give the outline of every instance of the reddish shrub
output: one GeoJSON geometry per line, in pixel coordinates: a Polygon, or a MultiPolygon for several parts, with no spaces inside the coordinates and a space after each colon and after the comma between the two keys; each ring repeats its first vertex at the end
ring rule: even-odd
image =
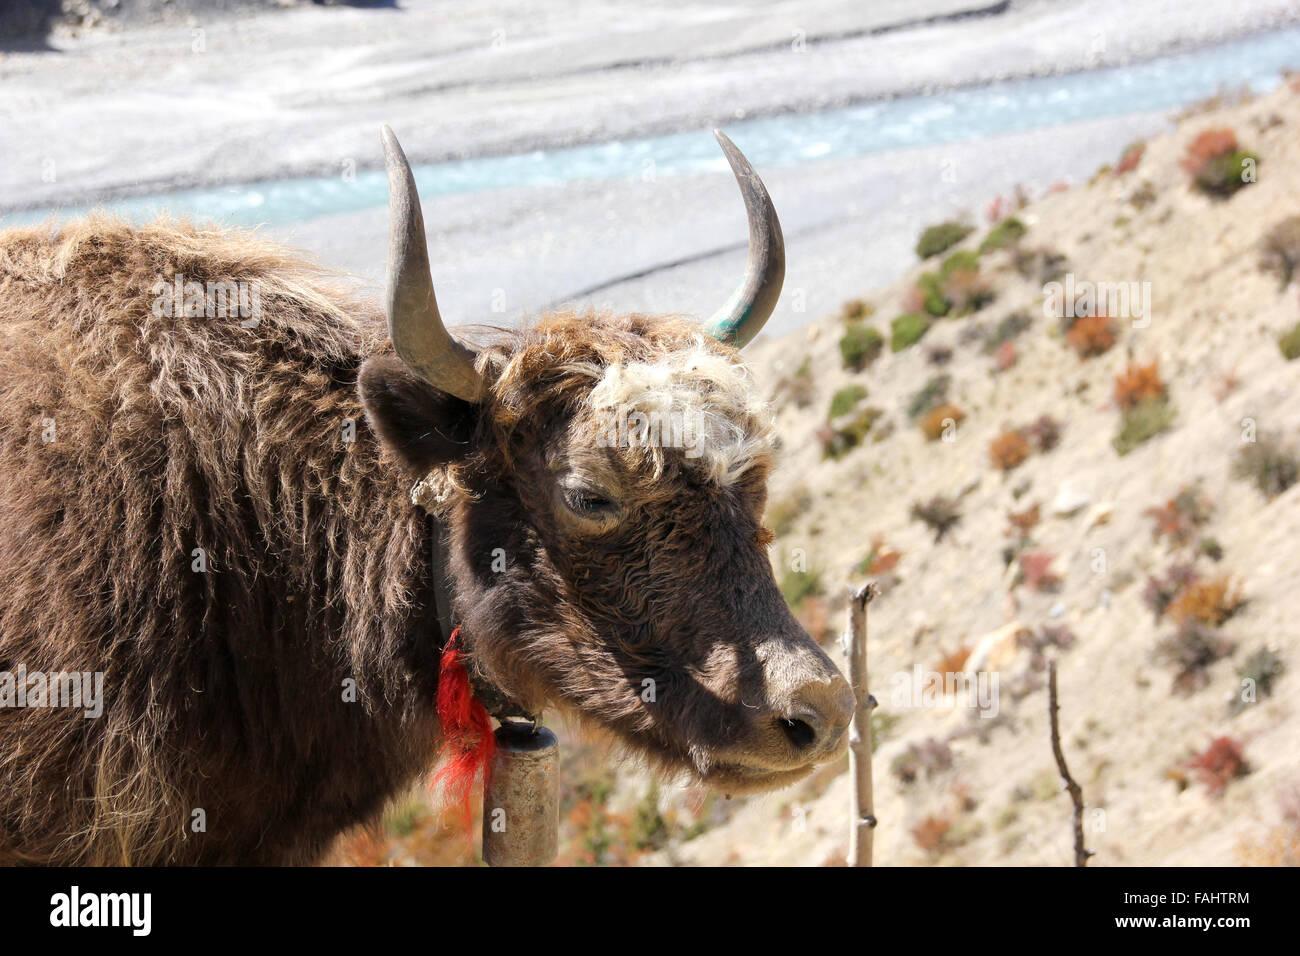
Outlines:
{"type": "Polygon", "coordinates": [[[1133,408],[1145,400],[1156,400],[1164,398],[1168,389],[1158,373],[1158,361],[1148,365],[1142,366],[1131,364],[1115,379],[1114,398],[1120,408],[1125,410],[1133,408]]]}
{"type": "Polygon", "coordinates": [[[959,424],[966,418],[966,414],[957,405],[950,403],[943,403],[933,408],[924,415],[921,421],[920,426],[927,439],[933,441],[940,440],[950,421],[954,426],[959,424]]]}
{"type": "Polygon", "coordinates": [[[995,365],[999,371],[1007,371],[1015,365],[1017,360],[1017,354],[1014,342],[1010,341],[1006,341],[997,347],[994,356],[995,365]]]}
{"type": "Polygon", "coordinates": [[[1010,430],[1002,433],[991,442],[989,453],[990,459],[994,467],[1008,472],[1023,463],[1029,454],[1029,443],[1024,434],[1018,430],[1010,430]]]}
{"type": "Polygon", "coordinates": [[[944,675],[961,673],[964,669],[965,665],[973,649],[967,646],[960,646],[951,652],[942,652],[935,669],[938,673],[944,675]]]}
{"type": "Polygon", "coordinates": [[[1193,176],[1199,175],[1209,161],[1231,153],[1238,149],[1238,142],[1234,132],[1226,127],[1202,131],[1188,146],[1183,158],[1180,162],[1181,167],[1193,176]]]}
{"type": "Polygon", "coordinates": [[[904,292],[901,298],[901,312],[912,314],[921,314],[925,312],[925,305],[926,299],[925,294],[918,286],[910,286],[904,292]]]}
{"type": "Polygon", "coordinates": [[[1194,541],[1200,527],[1209,521],[1213,510],[1213,503],[1193,486],[1185,486],[1172,498],[1162,505],[1147,509],[1143,514],[1153,520],[1153,541],[1168,537],[1176,546],[1186,546],[1194,541]]]}
{"type": "Polygon", "coordinates": [[[1018,535],[1022,537],[1027,537],[1030,531],[1036,526],[1040,519],[1040,507],[1037,503],[1021,512],[1008,511],[1008,520],[1011,526],[1008,533],[1018,535]]]}
{"type": "Polygon", "coordinates": [[[1241,608],[1243,603],[1238,586],[1233,584],[1229,576],[1223,576],[1213,580],[1188,583],[1168,606],[1167,611],[1176,621],[1194,621],[1213,626],[1220,626],[1241,608]]]}
{"type": "Polygon", "coordinates": [[[949,819],[931,814],[915,827],[911,831],[917,846],[928,853],[937,854],[945,847],[947,837],[953,825],[949,819]]]}
{"type": "Polygon", "coordinates": [[[1088,315],[1077,318],[1066,333],[1067,342],[1084,358],[1100,355],[1107,351],[1116,343],[1116,333],[1114,323],[1107,315],[1088,315]]]}
{"type": "Polygon", "coordinates": [[[1244,758],[1243,745],[1234,738],[1224,736],[1216,739],[1202,753],[1195,756],[1188,762],[1188,766],[1196,772],[1198,777],[1213,796],[1220,796],[1229,782],[1248,773],[1250,768],[1244,758]]]}
{"type": "Polygon", "coordinates": [[[1123,175],[1135,169],[1139,164],[1145,152],[1146,147],[1145,143],[1138,142],[1127,147],[1117,163],[1114,170],[1117,175],[1123,175]]]}
{"type": "Polygon", "coordinates": [[[1054,590],[1060,583],[1060,577],[1054,573],[1053,568],[1054,557],[1051,553],[1043,551],[1031,551],[1020,556],[1020,577],[1024,584],[1034,591],[1047,591],[1054,590]]]}

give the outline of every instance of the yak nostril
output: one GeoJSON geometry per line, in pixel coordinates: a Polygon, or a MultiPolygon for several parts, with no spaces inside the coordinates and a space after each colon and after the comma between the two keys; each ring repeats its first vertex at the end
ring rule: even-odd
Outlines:
{"type": "Polygon", "coordinates": [[[778,723],[786,737],[796,749],[801,750],[809,749],[816,741],[818,736],[817,730],[807,721],[797,718],[779,718],[778,723]]]}
{"type": "Polygon", "coordinates": [[[803,720],[795,718],[780,718],[778,722],[783,732],[796,749],[801,750],[808,749],[816,742],[818,735],[813,726],[803,720]]]}

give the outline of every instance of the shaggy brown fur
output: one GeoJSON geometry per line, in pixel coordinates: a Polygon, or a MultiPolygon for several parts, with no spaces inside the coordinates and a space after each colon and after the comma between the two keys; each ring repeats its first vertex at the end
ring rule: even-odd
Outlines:
{"type": "Polygon", "coordinates": [[[291,862],[313,860],[343,827],[373,812],[435,756],[436,646],[422,610],[428,571],[425,522],[406,500],[406,485],[365,428],[354,382],[359,363],[383,343],[382,320],[297,260],[245,236],[160,224],[136,230],[103,219],[66,226],[55,238],[36,228],[0,234],[0,544],[0,670],[103,671],[106,702],[102,718],[58,708],[0,709],[0,859],[86,863],[291,862]],[[152,286],[176,273],[200,281],[259,282],[263,320],[252,330],[230,320],[154,316],[152,286]],[[195,547],[207,552],[208,572],[191,571],[195,547]],[[347,678],[358,683],[359,702],[343,701],[347,678]],[[354,444],[343,441],[347,419],[359,422],[354,444]],[[206,814],[206,833],[192,832],[197,808],[206,814]],[[55,441],[41,440],[46,419],[54,421],[55,441]]]}
{"type": "MultiPolygon", "coordinates": [[[[595,447],[591,385],[610,364],[655,360],[698,344],[695,326],[647,317],[554,317],[525,332],[506,334],[479,354],[491,397],[473,407],[420,383],[388,351],[380,316],[300,260],[245,235],[162,223],[140,229],[97,218],[62,228],[0,232],[0,637],[0,671],[104,671],[105,711],[97,720],[69,708],[0,709],[0,862],[207,863],[314,861],[343,828],[369,818],[435,759],[438,638],[430,604],[427,521],[407,498],[413,476],[444,467],[457,490],[450,508],[456,602],[478,669],[529,705],[556,704],[603,728],[653,763],[741,790],[787,782],[838,750],[848,713],[843,678],[791,618],[773,582],[760,521],[768,463],[764,428],[743,403],[729,413],[755,443],[734,483],[720,484],[682,455],[595,447]],[[261,322],[154,315],[154,287],[178,273],[195,282],[254,282],[260,290],[261,322]],[[790,718],[811,702],[837,723],[816,749],[790,735],[790,718]],[[601,507],[575,507],[572,491],[598,485],[601,507]],[[207,571],[192,570],[196,547],[207,553],[207,571]]],[[[711,353],[734,361],[731,350],[709,342],[711,353]]]]}

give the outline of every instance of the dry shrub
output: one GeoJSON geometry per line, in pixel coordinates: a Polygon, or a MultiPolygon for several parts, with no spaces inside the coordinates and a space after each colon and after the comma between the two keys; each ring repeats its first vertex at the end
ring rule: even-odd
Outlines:
{"type": "Polygon", "coordinates": [[[1171,565],[1162,575],[1149,577],[1143,593],[1143,601],[1152,612],[1157,622],[1161,619],[1170,605],[1183,589],[1196,582],[1198,577],[1194,564],[1189,561],[1171,565]]]}
{"type": "Polygon", "coordinates": [[[1300,481],[1300,460],[1292,446],[1283,444],[1276,436],[1259,434],[1255,442],[1245,443],[1235,458],[1232,467],[1232,476],[1251,481],[1267,498],[1271,499],[1282,493],[1300,481]]]}
{"type": "Polygon", "coordinates": [[[1155,648],[1157,657],[1176,668],[1171,690],[1178,695],[1191,695],[1209,684],[1209,667],[1235,651],[1235,643],[1224,637],[1212,627],[1191,619],[1184,619],[1178,626],[1174,633],[1160,641],[1155,648]]]}
{"type": "Polygon", "coordinates": [[[1004,372],[1015,366],[1017,359],[1017,354],[1015,343],[1011,341],[1005,341],[995,349],[994,358],[995,365],[998,371],[1004,372]]]}
{"type": "Polygon", "coordinates": [[[1300,866],[1300,786],[1294,783],[1278,789],[1277,797],[1282,819],[1280,824],[1271,828],[1259,842],[1244,840],[1237,845],[1237,856],[1244,866],[1295,867],[1300,866]]]}
{"type": "Polygon", "coordinates": [[[964,421],[967,415],[956,404],[944,403],[933,408],[923,416],[920,426],[927,439],[931,441],[936,441],[943,437],[945,431],[950,425],[954,427],[964,421]]]}
{"type": "Polygon", "coordinates": [[[847,322],[858,321],[870,318],[875,312],[875,306],[862,299],[855,299],[847,302],[841,307],[841,318],[847,322]]]}
{"type": "Polygon", "coordinates": [[[1083,358],[1093,357],[1105,353],[1115,344],[1116,338],[1115,324],[1110,317],[1102,314],[1093,314],[1077,318],[1070,326],[1066,334],[1067,343],[1083,358]]]}
{"type": "Polygon", "coordinates": [[[1009,511],[1007,516],[1010,526],[1008,533],[1028,538],[1029,533],[1038,523],[1040,519],[1040,507],[1038,503],[1020,512],[1009,511]]]}
{"type": "Polygon", "coordinates": [[[855,568],[856,573],[872,576],[878,576],[888,574],[896,568],[902,556],[901,552],[885,544],[883,536],[877,535],[871,539],[871,549],[855,568]]]}
{"type": "Polygon", "coordinates": [[[927,780],[932,780],[951,769],[954,755],[949,745],[935,737],[930,737],[921,742],[909,744],[906,749],[895,757],[890,766],[891,773],[899,780],[900,784],[907,785],[914,783],[923,776],[927,780]]]}
{"type": "Polygon", "coordinates": [[[1292,215],[1278,222],[1265,234],[1260,243],[1260,268],[1276,276],[1282,289],[1289,285],[1300,266],[1300,215],[1292,215]]]}
{"type": "Polygon", "coordinates": [[[941,655],[935,669],[940,674],[957,674],[963,672],[967,661],[972,651],[971,647],[963,645],[950,652],[941,650],[941,655]]]}
{"type": "Polygon", "coordinates": [[[1285,825],[1272,827],[1259,841],[1243,839],[1236,848],[1237,857],[1243,866],[1256,867],[1300,867],[1300,827],[1285,825]]]}
{"type": "Polygon", "coordinates": [[[473,866],[479,861],[472,834],[477,827],[478,819],[466,820],[460,807],[452,803],[435,808],[423,793],[414,793],[394,806],[380,822],[353,828],[338,839],[326,860],[324,865],[367,867],[417,864],[425,866],[473,866]]]}
{"type": "Polygon", "coordinates": [[[1192,621],[1216,627],[1220,626],[1236,613],[1244,603],[1238,586],[1234,584],[1229,576],[1222,576],[1213,580],[1188,583],[1169,605],[1167,612],[1177,622],[1192,621]]]}
{"type": "Polygon", "coordinates": [[[1028,440],[1020,430],[1008,430],[996,437],[990,445],[989,454],[990,460],[994,467],[1007,472],[1017,467],[1026,460],[1030,448],[1028,440]]]}
{"type": "Polygon", "coordinates": [[[963,267],[954,268],[942,284],[942,292],[949,303],[953,314],[962,315],[979,310],[994,300],[996,296],[991,283],[982,275],[977,267],[963,267]]]}
{"type": "Polygon", "coordinates": [[[1128,410],[1147,400],[1159,400],[1166,397],[1168,389],[1158,373],[1158,361],[1147,365],[1131,364],[1115,378],[1114,399],[1121,409],[1128,410]]]}
{"type": "Polygon", "coordinates": [[[1146,509],[1143,515],[1153,519],[1153,540],[1167,538],[1175,545],[1181,547],[1193,543],[1196,539],[1199,528],[1211,519],[1214,503],[1194,486],[1184,486],[1177,494],[1162,505],[1146,509]]]}
{"type": "Polygon", "coordinates": [[[946,847],[948,835],[954,824],[947,817],[931,814],[914,827],[911,832],[916,845],[921,849],[933,855],[939,855],[946,847]]]}
{"type": "Polygon", "coordinates": [[[1041,453],[1047,453],[1054,449],[1060,442],[1062,427],[1060,423],[1050,415],[1044,414],[1023,430],[1026,437],[1037,451],[1041,453]]]}
{"type": "Polygon", "coordinates": [[[954,525],[960,522],[961,518],[958,500],[940,495],[932,498],[924,503],[919,502],[912,504],[911,517],[926,524],[935,534],[934,542],[938,543],[954,525]]]}

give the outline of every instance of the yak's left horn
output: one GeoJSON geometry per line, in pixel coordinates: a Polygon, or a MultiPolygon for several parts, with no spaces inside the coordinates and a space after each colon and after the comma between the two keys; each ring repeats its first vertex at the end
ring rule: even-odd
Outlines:
{"type": "Polygon", "coordinates": [[[726,304],[706,323],[706,329],[714,338],[738,348],[743,347],[757,335],[774,310],[783,284],[785,261],[783,236],[776,212],[763,182],[734,143],[718,129],[713,132],[722,147],[740,187],[746,207],[749,230],[749,252],[745,278],[726,304]]]}
{"type": "Polygon", "coordinates": [[[396,353],[415,374],[434,387],[468,401],[478,401],[482,390],[482,380],[475,368],[473,352],[450,335],[440,316],[431,275],[422,214],[413,175],[405,155],[392,130],[385,124],[381,132],[385,153],[389,187],[390,227],[386,303],[387,325],[396,353]]]}

